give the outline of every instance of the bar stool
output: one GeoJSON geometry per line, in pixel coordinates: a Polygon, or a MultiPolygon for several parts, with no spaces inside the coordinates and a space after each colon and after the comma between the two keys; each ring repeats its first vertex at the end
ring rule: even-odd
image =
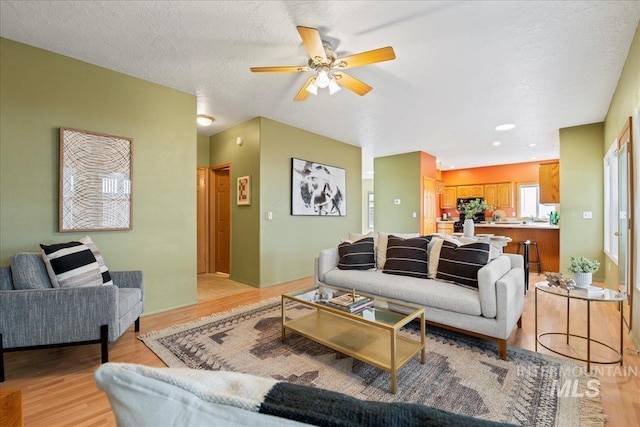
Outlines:
{"type": "Polygon", "coordinates": [[[530,264],[536,264],[537,266],[538,274],[541,274],[541,266],[539,252],[537,242],[533,242],[528,240],[527,241],[519,242],[517,244],[517,251],[516,253],[520,254],[520,249],[522,245],[527,252],[527,246],[533,246],[535,254],[535,259],[531,259],[531,253],[529,253],[528,262],[530,264]]]}

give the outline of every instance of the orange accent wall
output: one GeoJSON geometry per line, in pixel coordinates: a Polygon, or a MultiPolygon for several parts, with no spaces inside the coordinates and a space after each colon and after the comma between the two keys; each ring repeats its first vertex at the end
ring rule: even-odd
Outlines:
{"type": "MultiPolygon", "coordinates": [[[[540,161],[500,165],[483,167],[441,171],[441,176],[446,186],[453,186],[477,184],[485,184],[507,182],[514,182],[514,206],[517,206],[517,187],[518,183],[537,183],[539,179],[539,169],[540,161]]],[[[445,212],[452,217],[457,217],[459,213],[454,209],[442,209],[440,214],[445,212]]],[[[508,217],[513,217],[517,212],[517,208],[507,209],[503,209],[508,217]]]]}
{"type": "Polygon", "coordinates": [[[538,182],[538,173],[540,161],[530,162],[463,169],[442,171],[442,179],[446,186],[507,182],[513,181],[517,183],[527,182],[525,183],[538,182]]]}

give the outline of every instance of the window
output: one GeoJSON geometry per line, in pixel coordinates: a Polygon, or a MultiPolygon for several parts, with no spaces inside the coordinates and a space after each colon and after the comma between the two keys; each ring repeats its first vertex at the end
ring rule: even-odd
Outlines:
{"type": "Polygon", "coordinates": [[[554,211],[556,207],[544,205],[539,203],[539,184],[521,184],[519,187],[518,211],[520,217],[533,217],[537,218],[548,217],[550,213],[554,211]]]}
{"type": "Polygon", "coordinates": [[[372,192],[368,192],[368,228],[373,230],[374,226],[374,193],[372,192]]]}
{"type": "Polygon", "coordinates": [[[618,220],[617,216],[618,208],[618,170],[617,141],[614,141],[604,158],[603,162],[604,166],[604,249],[606,254],[617,264],[618,260],[618,242],[615,234],[618,229],[618,220]]]}

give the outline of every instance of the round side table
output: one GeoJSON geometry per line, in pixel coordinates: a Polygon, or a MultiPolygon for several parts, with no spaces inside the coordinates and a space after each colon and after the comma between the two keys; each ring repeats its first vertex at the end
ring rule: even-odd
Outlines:
{"type": "Polygon", "coordinates": [[[537,352],[539,344],[546,349],[554,353],[576,360],[582,361],[587,363],[587,371],[590,371],[590,363],[605,364],[614,364],[618,363],[623,364],[623,330],[622,301],[626,299],[626,294],[613,290],[605,288],[603,293],[595,295],[589,296],[586,290],[578,288],[568,290],[558,287],[550,286],[547,281],[535,283],[535,334],[536,338],[535,349],[537,352]],[[600,341],[591,338],[591,302],[609,302],[618,303],[620,315],[620,342],[619,351],[611,346],[600,341]],[[567,311],[566,332],[547,332],[538,334],[538,291],[567,299],[567,311]],[[587,344],[587,355],[586,359],[570,355],[556,349],[551,348],[540,341],[540,338],[554,335],[565,336],[568,345],[570,337],[586,340],[587,344]],[[587,302],[587,337],[570,333],[569,329],[570,323],[570,302],[572,299],[583,300],[587,302]],[[611,350],[619,356],[614,360],[591,360],[591,344],[603,346],[611,350]]]}

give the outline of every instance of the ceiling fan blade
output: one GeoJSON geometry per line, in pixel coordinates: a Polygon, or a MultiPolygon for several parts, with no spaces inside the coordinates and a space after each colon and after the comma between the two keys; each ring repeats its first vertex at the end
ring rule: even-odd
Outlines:
{"type": "Polygon", "coordinates": [[[319,32],[314,28],[305,27],[301,26],[297,26],[297,29],[308,52],[312,61],[319,57],[323,63],[327,63],[327,58],[319,32]]]}
{"type": "Polygon", "coordinates": [[[343,69],[347,69],[385,61],[392,60],[396,58],[394,50],[390,45],[386,47],[377,49],[352,55],[338,60],[336,67],[343,69]]]}
{"type": "Polygon", "coordinates": [[[336,77],[336,81],[340,86],[345,87],[350,90],[361,96],[366,94],[373,89],[371,87],[361,81],[350,76],[345,73],[341,72],[334,72],[334,76],[336,77]]]}
{"type": "Polygon", "coordinates": [[[309,96],[310,92],[305,89],[315,80],[316,76],[310,76],[299,91],[294,98],[295,101],[303,101],[309,96]]]}
{"type": "Polygon", "coordinates": [[[277,66],[273,67],[252,67],[249,69],[253,72],[298,72],[309,71],[311,68],[304,66],[277,66]]]}

